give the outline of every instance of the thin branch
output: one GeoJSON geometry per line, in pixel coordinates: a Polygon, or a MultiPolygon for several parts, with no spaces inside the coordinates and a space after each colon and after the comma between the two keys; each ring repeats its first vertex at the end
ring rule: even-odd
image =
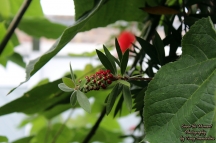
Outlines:
{"type": "Polygon", "coordinates": [[[68,121],[73,113],[74,109],[73,111],[72,108],[67,118],[61,126],[60,128],[53,138],[52,142],[50,143],[55,143],[59,135],[60,135],[64,128],[64,126],[68,121]]]}
{"type": "Polygon", "coordinates": [[[106,113],[106,107],[104,107],[102,111],[100,116],[94,125],[91,130],[85,138],[82,143],[89,143],[90,140],[94,135],[99,126],[99,125],[104,117],[106,113]]]}
{"type": "Polygon", "coordinates": [[[18,13],[14,18],[10,24],[9,26],[6,34],[0,45],[0,55],[1,55],[7,44],[11,37],[14,32],[14,31],[18,25],[23,16],[30,4],[32,0],[25,0],[20,9],[18,13]]]}

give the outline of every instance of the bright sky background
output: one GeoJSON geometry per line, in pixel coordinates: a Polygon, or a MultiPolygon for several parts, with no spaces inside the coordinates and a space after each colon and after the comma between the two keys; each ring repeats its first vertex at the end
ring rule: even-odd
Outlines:
{"type": "Polygon", "coordinates": [[[46,15],[64,15],[71,16],[75,14],[74,9],[74,4],[73,0],[41,0],[41,4],[43,9],[43,11],[45,14],[46,15]]]}

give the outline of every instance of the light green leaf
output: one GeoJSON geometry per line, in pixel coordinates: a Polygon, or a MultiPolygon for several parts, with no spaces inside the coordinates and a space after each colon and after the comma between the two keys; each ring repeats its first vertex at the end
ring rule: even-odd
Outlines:
{"type": "Polygon", "coordinates": [[[71,94],[70,101],[70,102],[73,108],[76,104],[77,100],[77,91],[75,91],[71,94]]]}
{"type": "Polygon", "coordinates": [[[75,84],[72,80],[72,79],[65,77],[63,77],[62,80],[65,85],[71,88],[74,88],[75,86],[75,84]]]}
{"type": "Polygon", "coordinates": [[[96,50],[98,57],[105,68],[109,70],[114,74],[115,74],[115,72],[114,68],[109,60],[106,56],[107,55],[105,55],[100,51],[96,49],[96,50]]]}
{"type": "MultiPolygon", "coordinates": [[[[183,38],[182,43],[182,47],[183,53],[181,58],[176,62],[167,64],[160,69],[152,81],[149,83],[144,100],[144,124],[146,136],[144,140],[154,143],[167,143],[171,142],[180,143],[180,137],[194,137],[193,135],[184,133],[186,130],[197,131],[205,130],[203,131],[207,134],[202,137],[216,137],[216,86],[216,33],[215,28],[210,19],[211,18],[203,18],[196,22],[190,29],[183,38]],[[199,128],[198,125],[210,125],[210,128],[199,128]],[[184,124],[189,126],[193,125],[198,128],[185,128],[183,126],[184,124]]],[[[208,142],[216,142],[203,140],[200,141],[196,140],[195,142],[203,143],[208,142]]],[[[191,141],[185,140],[188,143],[191,141]]]]}
{"type": "Polygon", "coordinates": [[[123,55],[121,62],[121,73],[123,76],[127,67],[129,56],[129,49],[127,49],[123,55]]]}
{"type": "Polygon", "coordinates": [[[10,16],[10,4],[8,0],[1,0],[0,3],[0,15],[5,18],[10,16]]]}
{"type": "Polygon", "coordinates": [[[70,71],[72,80],[75,84],[75,77],[72,69],[71,62],[70,65],[70,71]]]}
{"type": "Polygon", "coordinates": [[[118,80],[116,81],[124,85],[129,87],[130,89],[130,83],[124,80],[118,80]]]}
{"type": "Polygon", "coordinates": [[[129,111],[130,113],[132,109],[132,99],[130,90],[128,86],[124,85],[123,86],[123,91],[122,89],[123,92],[124,100],[129,111]]]}
{"type": "Polygon", "coordinates": [[[1,136],[0,134],[0,142],[8,142],[8,138],[5,136],[1,136]]]}
{"type": "Polygon", "coordinates": [[[106,104],[106,114],[108,115],[112,109],[115,102],[119,94],[121,93],[122,89],[122,85],[118,84],[117,83],[111,92],[108,96],[108,98],[106,104]]]}
{"type": "Polygon", "coordinates": [[[86,112],[90,113],[91,111],[91,106],[89,101],[85,94],[79,90],[77,92],[77,100],[79,104],[86,112]]]}
{"type": "Polygon", "coordinates": [[[79,84],[80,88],[84,88],[83,87],[86,83],[87,80],[85,79],[83,79],[80,84],[80,86],[79,84]]]}
{"type": "Polygon", "coordinates": [[[59,83],[61,84],[58,84],[58,86],[62,91],[67,92],[71,92],[75,90],[67,86],[63,83],[59,83]]]}
{"type": "MultiPolygon", "coordinates": [[[[106,26],[107,25],[113,23],[119,19],[131,21],[142,21],[143,17],[147,16],[146,15],[143,11],[139,10],[140,5],[142,5],[144,1],[140,0],[139,0],[135,3],[131,0],[127,1],[121,0],[115,1],[117,0],[100,0],[95,5],[93,9],[85,14],[84,13],[87,11],[82,11],[84,12],[80,15],[85,15],[84,16],[75,22],[74,25],[66,29],[58,39],[54,45],[50,48],[50,50],[45,53],[40,57],[34,60],[30,61],[26,68],[26,79],[24,82],[20,83],[20,85],[26,82],[27,81],[40,69],[52,58],[79,32],[89,30],[93,28],[106,26]],[[111,12],[107,13],[108,8],[111,12]]],[[[75,4],[75,9],[82,9],[83,5],[76,4],[76,2],[82,2],[80,1],[76,1],[75,4]]],[[[8,94],[9,94],[17,88],[18,87],[14,87],[8,94]]]]}

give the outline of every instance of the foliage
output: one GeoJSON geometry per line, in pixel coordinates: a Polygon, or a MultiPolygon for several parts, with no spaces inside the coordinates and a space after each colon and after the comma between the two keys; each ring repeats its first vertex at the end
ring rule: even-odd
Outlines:
{"type": "MultiPolygon", "coordinates": [[[[0,107],[0,116],[16,112],[20,112],[29,115],[19,126],[23,127],[30,122],[32,126],[29,136],[13,142],[31,143],[40,142],[56,143],[65,142],[91,142],[95,141],[108,142],[120,142],[127,137],[131,137],[135,143],[148,141],[157,143],[162,142],[190,142],[191,139],[195,142],[207,142],[206,139],[215,139],[216,135],[215,126],[215,106],[216,102],[215,93],[215,71],[216,67],[215,62],[216,32],[213,23],[215,23],[215,8],[216,2],[208,0],[204,2],[200,0],[183,1],[171,0],[138,0],[135,2],[131,0],[87,0],[74,0],[76,15],[76,22],[71,26],[67,28],[61,25],[49,22],[43,15],[39,1],[33,1],[25,15],[17,28],[34,37],[58,38],[53,46],[45,53],[36,59],[31,61],[26,67],[26,79],[23,83],[27,81],[61,50],[77,33],[100,27],[104,27],[119,20],[132,21],[138,22],[141,26],[140,31],[140,35],[135,37],[137,42],[128,44],[132,44],[134,48],[126,47],[122,47],[121,39],[115,39],[115,51],[119,57],[114,57],[104,45],[102,50],[95,50],[102,66],[94,67],[87,65],[83,71],[79,71],[73,70],[70,64],[70,74],[62,78],[51,82],[44,80],[17,99],[0,107]],[[140,122],[134,129],[142,133],[138,136],[133,133],[124,136],[115,117],[119,114],[121,116],[127,115],[132,112],[136,112],[137,116],[141,119],[140,122]],[[71,117],[71,114],[80,107],[87,111],[76,117],[71,117]],[[156,30],[158,26],[163,26],[165,38],[162,38],[156,30]],[[69,117],[63,121],[61,115],[65,111],[70,111],[69,117]],[[174,24],[176,18],[180,21],[180,25],[176,28],[174,24]],[[177,53],[178,47],[182,47],[182,55],[177,53]],[[201,131],[203,132],[202,139],[197,134],[201,131]],[[190,131],[198,133],[195,135],[189,135],[190,131]],[[129,58],[134,62],[129,66],[129,58]],[[169,50],[167,53],[165,46],[169,46],[169,50]],[[87,98],[91,98],[95,101],[91,102],[87,98]],[[183,38],[182,32],[186,33],[183,38]]],[[[0,2],[0,41],[4,38],[7,29],[11,20],[16,14],[22,2],[21,0],[14,1],[10,0],[8,1],[4,0],[0,2]]],[[[0,57],[0,64],[6,66],[8,60],[13,61],[19,65],[24,67],[23,57],[14,51],[14,46],[20,45],[15,34],[9,39],[8,43],[0,57]]],[[[0,136],[0,141],[9,142],[6,136],[0,136]]],[[[15,92],[16,87],[8,93],[15,92]]],[[[127,42],[123,37],[123,42],[127,42]]]]}

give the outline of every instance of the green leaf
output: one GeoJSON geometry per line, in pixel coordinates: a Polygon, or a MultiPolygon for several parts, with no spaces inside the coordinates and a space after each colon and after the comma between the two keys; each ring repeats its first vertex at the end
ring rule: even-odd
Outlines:
{"type": "Polygon", "coordinates": [[[138,41],[142,48],[143,50],[144,48],[144,52],[146,52],[151,59],[155,64],[159,64],[159,60],[157,54],[157,52],[154,46],[149,43],[145,40],[139,37],[136,37],[137,41],[138,41]]]}
{"type": "Polygon", "coordinates": [[[1,0],[0,3],[0,15],[5,18],[10,16],[10,4],[8,0],[1,0]]]}
{"type": "Polygon", "coordinates": [[[35,136],[30,136],[22,138],[21,138],[17,140],[12,142],[13,143],[30,143],[31,139],[35,136]]]}
{"type": "Polygon", "coordinates": [[[73,136],[71,133],[71,130],[64,124],[57,123],[59,124],[55,124],[48,130],[47,130],[47,127],[44,127],[43,129],[39,131],[31,141],[32,142],[39,143],[43,143],[46,138],[46,142],[49,143],[55,142],[56,143],[69,143],[71,140],[73,136]],[[47,131],[50,131],[49,132],[49,134],[47,134],[47,131]],[[59,134],[59,130],[61,131],[59,134]]]}
{"type": "Polygon", "coordinates": [[[77,100],[77,91],[75,91],[71,94],[70,101],[70,102],[73,108],[76,104],[77,100]]]}
{"type": "Polygon", "coordinates": [[[66,103],[70,104],[69,97],[71,93],[62,92],[62,91],[56,86],[62,82],[62,80],[60,79],[58,80],[44,84],[40,86],[38,86],[25,93],[21,97],[14,100],[0,107],[0,116],[3,115],[15,112],[21,112],[26,114],[30,114],[39,113],[46,110],[51,109],[59,104],[66,103]]]}
{"type": "Polygon", "coordinates": [[[1,136],[0,134],[0,142],[8,142],[8,138],[5,136],[1,136]]]}
{"type": "Polygon", "coordinates": [[[117,82],[129,87],[130,89],[130,83],[124,80],[117,80],[117,82]]]}
{"type": "Polygon", "coordinates": [[[103,46],[104,51],[108,59],[112,65],[115,75],[117,71],[117,70],[115,62],[115,58],[114,60],[115,56],[114,58],[113,56],[105,46],[103,46]]]}
{"type": "Polygon", "coordinates": [[[38,38],[43,37],[55,39],[57,39],[61,34],[67,27],[60,24],[55,23],[51,22],[44,17],[24,17],[21,21],[18,27],[19,29],[23,31],[29,35],[33,36],[38,38]]]}
{"type": "Polygon", "coordinates": [[[83,88],[84,84],[85,85],[87,81],[86,79],[83,79],[80,84],[79,87],[80,85],[80,89],[83,88]]]}
{"type": "Polygon", "coordinates": [[[115,71],[111,63],[107,57],[100,51],[96,49],[96,50],[98,57],[105,68],[110,70],[114,75],[115,73],[115,71]]]}
{"type": "Polygon", "coordinates": [[[71,63],[70,66],[70,71],[72,80],[75,84],[75,78],[72,68],[71,63]]]}
{"type": "Polygon", "coordinates": [[[63,77],[62,80],[65,85],[71,88],[74,88],[75,86],[75,84],[72,80],[72,79],[65,77],[63,77]]]}
{"type": "MultiPolygon", "coordinates": [[[[108,0],[100,0],[94,7],[90,12],[83,11],[82,15],[83,15],[79,20],[78,20],[70,27],[65,30],[50,49],[50,50],[45,53],[40,57],[34,60],[30,61],[26,68],[26,80],[22,82],[19,86],[27,81],[39,70],[52,58],[69,42],[70,42],[73,37],[79,32],[90,30],[90,29],[98,27],[103,27],[116,21],[120,19],[128,21],[142,21],[143,17],[147,14],[139,10],[139,6],[143,4],[143,0],[139,0],[134,3],[133,0],[123,1],[125,0],[109,0],[109,2],[105,2],[108,0]],[[107,13],[108,8],[111,12],[107,13]]],[[[76,12],[79,9],[86,9],[82,7],[86,5],[87,5],[86,0],[82,2],[85,2],[85,5],[81,5],[77,4],[76,3],[80,3],[82,1],[80,0],[76,0],[75,3],[75,8],[76,12]]],[[[7,94],[9,94],[14,91],[17,87],[15,87],[7,94]]],[[[34,4],[32,3],[31,7],[34,4]]]]}
{"type": "MultiPolygon", "coordinates": [[[[195,137],[184,132],[189,129],[187,128],[182,128],[182,125],[189,125],[187,126],[196,125],[214,125],[210,128],[188,128],[191,130],[198,131],[204,130],[207,134],[203,137],[215,137],[216,129],[215,127],[216,123],[216,95],[215,93],[216,89],[215,85],[216,77],[216,33],[214,25],[209,18],[204,18],[197,21],[190,29],[183,38],[182,43],[182,47],[183,53],[180,59],[174,63],[170,63],[162,67],[155,76],[153,80],[149,83],[144,100],[144,118],[146,135],[145,139],[152,143],[163,142],[180,142],[180,136],[187,137],[185,136],[195,137]]],[[[209,142],[201,140],[202,143],[209,142]]]]}
{"type": "Polygon", "coordinates": [[[65,85],[65,83],[60,83],[59,85],[58,83],[58,86],[62,91],[67,92],[71,92],[75,90],[65,85]]]}
{"type": "Polygon", "coordinates": [[[160,63],[160,65],[164,65],[165,63],[165,53],[163,41],[161,39],[158,33],[156,31],[155,33],[155,37],[153,41],[153,44],[157,51],[158,58],[160,63]]]}
{"type": "Polygon", "coordinates": [[[9,60],[24,68],[26,67],[26,63],[24,61],[22,57],[19,53],[14,52],[11,56],[8,57],[8,61],[9,60]]]}
{"type": "Polygon", "coordinates": [[[122,90],[122,85],[118,84],[117,83],[111,92],[108,96],[107,102],[106,105],[106,114],[108,115],[112,109],[115,102],[118,96],[122,90]]]}
{"type": "Polygon", "coordinates": [[[91,106],[89,101],[85,94],[79,90],[77,92],[77,100],[79,104],[86,112],[90,113],[91,111],[91,106]]]}
{"type": "Polygon", "coordinates": [[[122,59],[122,52],[119,44],[117,39],[116,37],[115,42],[116,49],[118,56],[120,63],[122,59]]]}
{"type": "Polygon", "coordinates": [[[122,106],[124,99],[122,94],[121,97],[120,97],[115,109],[114,113],[114,117],[116,117],[117,113],[119,112],[120,117],[121,115],[122,106]]]}
{"type": "Polygon", "coordinates": [[[130,113],[132,109],[132,100],[131,93],[129,87],[130,86],[123,85],[123,91],[122,89],[123,92],[124,100],[129,111],[130,113]]]}
{"type": "Polygon", "coordinates": [[[127,49],[123,55],[121,62],[121,73],[123,76],[127,67],[129,56],[129,49],[127,49]]]}

